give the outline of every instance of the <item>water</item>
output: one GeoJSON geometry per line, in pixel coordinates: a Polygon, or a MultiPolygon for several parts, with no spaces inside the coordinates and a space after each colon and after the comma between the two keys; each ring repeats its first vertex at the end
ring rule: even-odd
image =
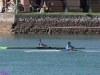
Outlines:
{"type": "Polygon", "coordinates": [[[23,49],[19,49],[13,50],[15,49],[4,50],[0,50],[0,75],[3,75],[2,73],[8,73],[4,75],[8,75],[100,75],[100,40],[100,36],[98,35],[94,36],[96,35],[55,35],[50,36],[46,35],[45,36],[41,35],[1,35],[0,38],[0,45],[3,46],[38,46],[38,39],[40,39],[41,38],[43,42],[44,43],[50,46],[66,46],[68,41],[71,41],[73,46],[78,47],[83,47],[87,48],[82,50],[84,51],[74,52],[65,52],[61,51],[49,52],[25,52],[25,50],[23,49]]]}

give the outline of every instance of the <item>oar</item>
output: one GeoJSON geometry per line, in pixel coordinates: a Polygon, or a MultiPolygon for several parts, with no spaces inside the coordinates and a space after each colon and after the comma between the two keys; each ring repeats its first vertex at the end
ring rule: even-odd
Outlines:
{"type": "Polygon", "coordinates": [[[6,50],[8,48],[4,46],[2,46],[1,45],[0,50],[6,50]]]}
{"type": "Polygon", "coordinates": [[[85,49],[85,47],[76,47],[73,49],[85,49]]]}
{"type": "MultiPolygon", "coordinates": [[[[62,49],[66,49],[66,47],[51,47],[53,48],[62,49]]],[[[76,47],[73,49],[85,49],[85,47],[76,47]]]]}

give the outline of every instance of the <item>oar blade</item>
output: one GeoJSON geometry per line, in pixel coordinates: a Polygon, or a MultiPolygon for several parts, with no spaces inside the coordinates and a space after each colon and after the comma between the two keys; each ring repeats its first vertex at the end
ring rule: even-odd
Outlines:
{"type": "Polygon", "coordinates": [[[4,46],[0,47],[0,50],[6,50],[8,48],[6,47],[2,47],[4,46]]]}

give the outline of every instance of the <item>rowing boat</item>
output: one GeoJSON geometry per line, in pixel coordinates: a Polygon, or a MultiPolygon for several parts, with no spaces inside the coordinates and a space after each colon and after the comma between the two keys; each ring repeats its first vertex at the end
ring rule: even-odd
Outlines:
{"type": "MultiPolygon", "coordinates": [[[[4,46],[1,46],[0,49],[54,49],[61,50],[66,48],[64,47],[32,47],[20,46],[12,46],[8,47],[4,46]]],[[[77,47],[79,48],[74,48],[77,49],[85,49],[85,47],[77,47]]]]}

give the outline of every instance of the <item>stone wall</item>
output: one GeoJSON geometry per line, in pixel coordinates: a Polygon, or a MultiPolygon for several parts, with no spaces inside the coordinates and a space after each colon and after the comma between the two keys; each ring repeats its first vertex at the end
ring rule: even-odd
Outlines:
{"type": "Polygon", "coordinates": [[[79,16],[69,15],[71,16],[67,15],[68,16],[64,15],[20,15],[8,14],[4,14],[4,15],[0,17],[0,32],[5,32],[15,34],[50,34],[48,35],[55,34],[100,34],[100,16],[85,15],[79,16]]]}
{"type": "Polygon", "coordinates": [[[100,16],[85,15],[81,16],[73,16],[69,15],[71,16],[66,15],[68,16],[64,15],[33,15],[35,16],[31,15],[16,15],[16,19],[17,25],[13,26],[14,27],[13,32],[16,34],[100,34],[100,16]]]}

